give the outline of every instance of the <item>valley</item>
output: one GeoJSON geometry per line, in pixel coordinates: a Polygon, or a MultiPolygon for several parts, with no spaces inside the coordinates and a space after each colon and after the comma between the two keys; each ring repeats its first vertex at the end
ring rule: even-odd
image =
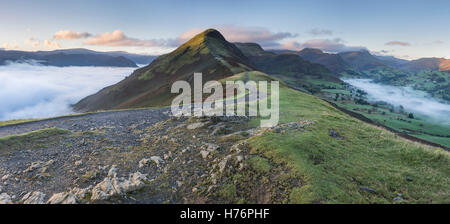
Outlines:
{"type": "MultiPolygon", "coordinates": [[[[311,49],[300,52],[268,52],[256,43],[231,43],[216,29],[207,29],[182,44],[172,52],[163,55],[119,80],[73,104],[72,109],[81,114],[43,119],[0,121],[0,203],[29,204],[121,204],[172,204],[187,203],[191,204],[228,203],[240,204],[293,203],[325,204],[360,203],[450,203],[450,165],[447,107],[441,112],[428,106],[421,108],[421,103],[438,103],[433,105],[447,105],[437,101],[416,101],[427,99],[427,95],[419,97],[414,90],[406,95],[393,86],[388,92],[377,77],[387,80],[406,80],[410,73],[400,73],[390,65],[365,51],[330,54],[311,49]],[[173,116],[169,107],[177,94],[171,93],[171,85],[179,79],[194,84],[194,72],[203,72],[203,81],[217,80],[222,86],[228,81],[279,81],[279,123],[272,127],[260,127],[262,116],[173,116]],[[429,119],[436,111],[444,117],[439,122],[429,119]],[[359,78],[376,80],[375,84],[359,78]],[[389,94],[378,98],[383,91],[389,94]],[[393,98],[403,94],[397,102],[393,98]],[[380,88],[378,92],[373,92],[374,87],[380,88]]],[[[269,89],[266,100],[274,100],[269,89]]],[[[248,98],[246,93],[238,93],[238,97],[248,98]]]]}
{"type": "Polygon", "coordinates": [[[409,135],[431,142],[439,144],[443,147],[449,148],[450,144],[449,139],[450,125],[446,119],[448,112],[448,104],[430,101],[430,98],[424,101],[421,95],[405,95],[402,88],[386,90],[383,85],[377,84],[364,85],[368,80],[362,80],[363,85],[359,85],[361,81],[357,80],[348,80],[349,83],[354,85],[333,86],[333,88],[324,88],[321,97],[335,104],[340,107],[359,114],[377,124],[390,128],[403,134],[409,135]],[[393,90],[402,95],[400,97],[393,92],[388,92],[393,90]],[[381,87],[377,91],[376,87],[381,87]]]}

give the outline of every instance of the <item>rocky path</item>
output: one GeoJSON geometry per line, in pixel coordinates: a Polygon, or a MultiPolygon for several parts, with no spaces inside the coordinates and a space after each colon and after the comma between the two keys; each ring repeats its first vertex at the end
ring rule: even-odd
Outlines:
{"type": "Polygon", "coordinates": [[[144,109],[120,111],[103,112],[91,114],[78,115],[51,119],[31,122],[21,124],[11,125],[0,127],[0,137],[19,134],[46,128],[54,127],[77,131],[87,130],[107,125],[111,126],[112,125],[120,129],[116,131],[121,131],[121,128],[129,126],[133,124],[149,124],[168,119],[167,112],[171,109],[166,108],[164,109],[144,109]]]}
{"type": "MultiPolygon", "coordinates": [[[[97,182],[97,178],[103,173],[106,175],[114,165],[114,160],[118,161],[123,158],[116,158],[107,151],[131,150],[141,145],[140,138],[140,133],[156,123],[169,119],[169,108],[153,110],[151,109],[105,112],[58,118],[0,127],[0,136],[7,136],[21,134],[26,134],[27,138],[22,136],[12,140],[0,142],[0,203],[15,202],[26,203],[27,197],[33,197],[27,202],[34,203],[42,203],[48,200],[52,194],[76,187],[86,187],[97,182]],[[57,130],[42,133],[30,134],[30,131],[57,130]]],[[[112,171],[116,177],[120,170],[112,171]]],[[[138,174],[135,178],[140,178],[138,174]]]]}

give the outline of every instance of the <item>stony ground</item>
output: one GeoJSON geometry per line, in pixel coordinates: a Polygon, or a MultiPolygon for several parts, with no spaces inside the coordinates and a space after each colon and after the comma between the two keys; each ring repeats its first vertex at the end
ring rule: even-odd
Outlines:
{"type": "Polygon", "coordinates": [[[157,110],[139,110],[108,112],[27,123],[0,128],[0,169],[0,203],[282,203],[288,201],[290,190],[302,184],[301,179],[290,171],[285,164],[276,164],[250,148],[247,144],[247,140],[266,131],[281,132],[292,129],[304,131],[314,123],[306,121],[295,122],[268,129],[253,128],[248,125],[248,119],[244,117],[177,118],[169,116],[168,108],[157,110]]]}

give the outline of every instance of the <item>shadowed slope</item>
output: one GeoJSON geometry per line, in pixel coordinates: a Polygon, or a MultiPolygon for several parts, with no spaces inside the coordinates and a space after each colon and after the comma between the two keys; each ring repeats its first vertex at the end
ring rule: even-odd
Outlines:
{"type": "Polygon", "coordinates": [[[323,65],[329,69],[329,70],[338,74],[338,73],[346,71],[351,69],[349,65],[342,59],[340,55],[336,54],[331,54],[325,53],[318,49],[306,48],[298,52],[298,55],[304,59],[309,61],[315,63],[323,65]]]}

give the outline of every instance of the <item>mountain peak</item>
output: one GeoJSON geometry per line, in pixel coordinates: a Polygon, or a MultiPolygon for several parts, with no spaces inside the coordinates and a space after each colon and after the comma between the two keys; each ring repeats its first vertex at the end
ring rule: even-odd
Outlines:
{"type": "Polygon", "coordinates": [[[249,60],[234,44],[227,42],[220,32],[214,29],[207,29],[180,46],[175,50],[169,53],[156,58],[152,63],[145,67],[139,69],[122,81],[82,100],[73,107],[78,111],[90,111],[102,109],[107,109],[169,105],[174,96],[170,91],[170,87],[173,82],[179,80],[192,81],[192,75],[196,72],[202,72],[204,81],[224,79],[222,78],[246,71],[254,70],[249,60]]]}
{"type": "Polygon", "coordinates": [[[220,39],[225,40],[225,38],[223,36],[218,30],[210,28],[199,34],[197,35],[202,35],[206,37],[208,37],[220,39]]]}
{"type": "Polygon", "coordinates": [[[201,45],[201,44],[206,42],[209,39],[217,40],[221,42],[226,42],[225,38],[223,36],[220,32],[214,29],[208,29],[196,35],[191,39],[181,46],[186,45],[201,45]]]}
{"type": "Polygon", "coordinates": [[[192,57],[196,57],[197,53],[202,55],[211,54],[215,57],[237,58],[245,62],[247,59],[243,53],[233,44],[229,43],[223,36],[220,32],[214,29],[208,29],[198,34],[175,50],[173,53],[183,55],[189,55],[192,57]]]}

